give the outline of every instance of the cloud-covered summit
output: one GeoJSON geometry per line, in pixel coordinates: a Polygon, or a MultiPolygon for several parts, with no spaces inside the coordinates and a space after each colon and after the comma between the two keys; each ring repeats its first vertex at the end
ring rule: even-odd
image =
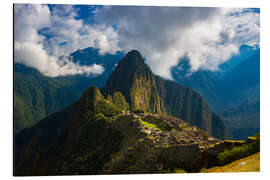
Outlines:
{"type": "Polygon", "coordinates": [[[100,54],[109,53],[114,54],[117,50],[122,50],[126,52],[132,49],[136,49],[140,51],[145,58],[148,64],[155,73],[168,79],[172,79],[170,71],[172,67],[178,64],[180,59],[184,56],[189,58],[192,71],[200,69],[217,70],[219,65],[229,59],[233,54],[237,54],[239,47],[243,44],[254,46],[259,46],[259,38],[260,22],[258,9],[222,8],[180,7],[158,7],[136,6],[82,6],[60,5],[49,6],[45,5],[15,5],[15,61],[23,63],[29,66],[37,68],[46,75],[55,76],[69,74],[82,74],[86,73],[99,74],[103,72],[103,68],[99,65],[87,66],[81,66],[66,60],[59,59],[58,56],[66,56],[70,53],[78,49],[89,47],[94,47],[99,49],[100,54]],[[80,15],[83,8],[84,17],[80,15]],[[90,13],[88,17],[84,16],[90,13]]]}
{"type": "Polygon", "coordinates": [[[82,66],[78,64],[75,64],[66,57],[72,52],[82,48],[85,48],[90,46],[100,49],[100,53],[104,53],[106,52],[113,53],[120,49],[115,45],[117,42],[117,35],[111,27],[106,27],[103,25],[96,25],[90,26],[84,23],[82,19],[77,19],[77,14],[75,9],[69,5],[59,5],[49,8],[49,5],[40,5],[26,4],[28,5],[16,4],[14,10],[14,55],[15,61],[37,69],[45,75],[53,77],[59,76],[80,74],[91,75],[98,75],[104,72],[103,66],[95,64],[88,66],[82,66]]]}
{"type": "Polygon", "coordinates": [[[104,8],[97,9],[96,18],[101,22],[112,25],[116,25],[119,38],[120,47],[127,51],[130,49],[136,49],[140,50],[147,60],[147,62],[155,73],[170,79],[172,78],[170,73],[171,67],[177,65],[181,57],[186,56],[190,59],[190,64],[193,71],[201,69],[217,70],[219,65],[230,58],[234,54],[238,53],[239,47],[243,44],[254,45],[259,43],[259,14],[245,9],[233,8],[211,8],[189,7],[134,7],[113,6],[104,8]]]}

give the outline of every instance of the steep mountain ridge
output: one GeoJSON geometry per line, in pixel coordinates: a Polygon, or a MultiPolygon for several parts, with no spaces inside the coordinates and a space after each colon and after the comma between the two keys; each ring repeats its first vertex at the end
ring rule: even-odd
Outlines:
{"type": "Polygon", "coordinates": [[[206,133],[195,126],[192,126],[180,119],[156,114],[146,113],[133,113],[129,111],[121,111],[101,94],[97,87],[90,87],[77,102],[60,112],[53,114],[42,120],[34,126],[24,130],[15,136],[15,142],[14,175],[18,176],[27,175],[52,175],[101,174],[158,173],[167,172],[176,168],[181,168],[189,172],[197,172],[203,167],[211,167],[215,161],[216,155],[220,152],[229,147],[237,146],[237,143],[229,143],[210,137],[206,133]]]}
{"type": "Polygon", "coordinates": [[[35,69],[18,63],[14,63],[14,133],[18,133],[23,129],[32,126],[43,118],[64,108],[78,100],[83,92],[89,87],[93,85],[100,87],[104,86],[108,78],[112,72],[115,66],[122,57],[124,55],[120,52],[118,52],[114,55],[108,54],[100,55],[98,49],[89,47],[89,48],[79,50],[70,54],[69,59],[75,63],[82,65],[100,64],[105,68],[105,72],[101,75],[95,77],[91,76],[89,77],[78,75],[52,78],[45,76],[35,69]]]}
{"type": "Polygon", "coordinates": [[[121,60],[115,70],[110,77],[106,84],[101,90],[102,94],[106,96],[115,92],[120,92],[124,95],[132,110],[141,110],[147,112],[162,114],[166,114],[180,118],[193,125],[195,125],[204,130],[210,135],[221,138],[227,137],[231,136],[223,121],[219,116],[212,112],[201,96],[190,88],[185,87],[171,81],[166,81],[152,73],[151,69],[144,62],[143,58],[139,52],[135,50],[132,50],[121,60]]]}
{"type": "Polygon", "coordinates": [[[130,104],[131,110],[135,110],[139,109],[147,112],[160,113],[164,113],[165,111],[164,106],[158,94],[153,73],[152,72],[149,67],[145,64],[143,59],[140,53],[136,50],[132,50],[121,60],[116,68],[111,75],[105,86],[101,89],[102,93],[106,96],[115,92],[121,92],[125,97],[128,103],[130,104]]]}
{"type": "Polygon", "coordinates": [[[15,63],[14,66],[14,133],[17,133],[23,129],[31,126],[38,122],[41,119],[52,113],[59,111],[65,107],[66,107],[75,101],[80,97],[81,92],[91,85],[88,78],[84,77],[73,77],[51,78],[47,77],[43,75],[38,71],[32,68],[27,67],[23,65],[15,63]]]}

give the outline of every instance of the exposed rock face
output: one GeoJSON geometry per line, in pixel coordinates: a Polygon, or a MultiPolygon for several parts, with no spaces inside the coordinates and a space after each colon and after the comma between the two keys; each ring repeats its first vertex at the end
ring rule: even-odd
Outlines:
{"type": "Polygon", "coordinates": [[[139,109],[147,112],[160,113],[164,113],[165,109],[163,104],[157,92],[157,88],[156,88],[154,76],[150,69],[144,62],[143,58],[139,52],[135,50],[132,50],[121,60],[107,82],[104,88],[102,88],[102,93],[106,96],[115,92],[121,92],[125,97],[127,101],[130,105],[131,110],[135,110],[139,109]]]}
{"type": "Polygon", "coordinates": [[[132,50],[121,60],[115,70],[110,77],[106,85],[101,89],[102,93],[106,96],[113,94],[115,92],[121,92],[125,97],[125,98],[130,105],[130,110],[143,110],[144,112],[148,112],[160,114],[166,114],[180,118],[193,125],[195,125],[204,130],[210,135],[220,138],[230,137],[230,133],[226,127],[222,119],[216,114],[212,112],[201,96],[190,88],[185,87],[171,81],[167,81],[153,74],[150,68],[145,64],[142,56],[138,51],[132,50]]]}

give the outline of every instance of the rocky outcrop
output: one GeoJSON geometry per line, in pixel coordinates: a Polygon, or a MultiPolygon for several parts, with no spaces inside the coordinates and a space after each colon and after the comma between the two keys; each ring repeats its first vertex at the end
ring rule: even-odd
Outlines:
{"type": "Polygon", "coordinates": [[[154,76],[151,70],[144,62],[143,58],[139,52],[135,50],[132,50],[121,60],[116,68],[111,75],[105,86],[101,89],[102,93],[106,96],[111,95],[116,92],[121,92],[125,97],[125,98],[130,105],[130,110],[136,110],[140,109],[146,112],[159,113],[165,113],[165,109],[163,103],[158,94],[155,82],[154,76]]]}
{"type": "MultiPolygon", "coordinates": [[[[111,102],[117,107],[122,110],[129,110],[129,105],[126,101],[124,95],[123,97],[122,93],[118,92],[115,92],[113,95],[112,100],[111,102]]],[[[110,97],[110,95],[107,96],[110,97]]]]}
{"type": "Polygon", "coordinates": [[[195,125],[204,130],[210,135],[220,138],[230,137],[230,133],[226,127],[221,117],[211,111],[211,110],[201,96],[190,88],[185,87],[174,82],[165,80],[153,74],[150,68],[145,64],[142,56],[138,51],[132,50],[120,61],[118,65],[101,91],[106,96],[111,95],[116,92],[121,92],[130,105],[130,110],[134,111],[137,110],[141,110],[147,112],[172,116],[180,118],[192,125],[195,125]]]}

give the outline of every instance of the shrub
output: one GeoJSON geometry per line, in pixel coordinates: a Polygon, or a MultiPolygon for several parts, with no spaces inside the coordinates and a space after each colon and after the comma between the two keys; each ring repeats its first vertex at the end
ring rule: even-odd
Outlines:
{"type": "Polygon", "coordinates": [[[146,121],[141,120],[141,123],[145,126],[149,128],[151,127],[157,130],[161,130],[162,129],[158,128],[156,124],[153,124],[146,121]]]}
{"type": "Polygon", "coordinates": [[[218,162],[220,165],[224,165],[230,163],[234,161],[248,156],[260,151],[260,139],[259,135],[257,135],[255,136],[256,140],[252,143],[243,145],[244,146],[234,147],[230,149],[231,150],[227,149],[223,152],[222,152],[217,155],[218,161],[218,162]]]}

